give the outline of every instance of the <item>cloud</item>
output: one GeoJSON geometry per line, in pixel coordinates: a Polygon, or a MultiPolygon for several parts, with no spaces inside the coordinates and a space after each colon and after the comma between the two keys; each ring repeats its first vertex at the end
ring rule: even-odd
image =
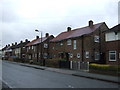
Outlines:
{"type": "Polygon", "coordinates": [[[15,42],[17,41],[18,42],[27,38],[31,40],[35,38],[36,35],[40,35],[34,32],[34,30],[37,29],[41,30],[43,33],[43,35],[47,32],[56,36],[57,35],[62,32],[65,31],[68,26],[70,26],[73,28],[81,27],[86,26],[88,25],[88,21],[92,19],[95,22],[93,23],[106,22],[109,27],[111,27],[117,24],[118,17],[117,10],[117,4],[118,0],[2,0],[2,2],[0,2],[0,6],[2,9],[0,8],[0,13],[2,13],[2,17],[0,19],[0,24],[2,27],[1,29],[3,33],[2,34],[3,46],[9,43],[15,42]]]}

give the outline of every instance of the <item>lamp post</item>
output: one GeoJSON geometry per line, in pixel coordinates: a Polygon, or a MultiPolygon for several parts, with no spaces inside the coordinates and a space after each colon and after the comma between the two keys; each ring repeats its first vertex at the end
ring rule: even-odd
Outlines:
{"type": "MultiPolygon", "coordinates": [[[[37,32],[40,32],[41,35],[40,36],[41,36],[41,39],[40,39],[41,41],[40,41],[41,42],[41,45],[40,45],[41,46],[41,50],[40,51],[41,52],[40,55],[42,61],[42,31],[40,31],[36,29],[35,31],[37,32]]],[[[38,56],[38,55],[37,56],[38,56]]],[[[39,58],[39,57],[38,58],[39,58]]]]}

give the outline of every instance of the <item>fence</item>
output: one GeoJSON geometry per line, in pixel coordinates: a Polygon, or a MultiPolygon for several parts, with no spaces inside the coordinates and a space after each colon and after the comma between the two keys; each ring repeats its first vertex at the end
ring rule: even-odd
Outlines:
{"type": "Polygon", "coordinates": [[[89,72],[89,62],[85,62],[75,61],[70,61],[70,69],[77,70],[88,70],[89,72]]]}

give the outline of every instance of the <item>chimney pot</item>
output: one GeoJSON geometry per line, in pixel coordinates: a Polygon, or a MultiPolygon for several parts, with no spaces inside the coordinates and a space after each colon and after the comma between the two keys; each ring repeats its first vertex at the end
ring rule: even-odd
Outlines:
{"type": "Polygon", "coordinates": [[[36,39],[40,38],[38,37],[40,36],[36,36],[36,39]]]}
{"type": "Polygon", "coordinates": [[[23,41],[19,42],[22,43],[23,43],[23,41]]]}
{"type": "Polygon", "coordinates": [[[67,27],[67,32],[71,31],[71,27],[67,27]]]}
{"type": "Polygon", "coordinates": [[[89,22],[89,27],[92,28],[93,26],[93,21],[91,19],[89,22]]]}
{"type": "Polygon", "coordinates": [[[46,37],[50,36],[49,35],[49,33],[46,33],[46,37]]]}
{"type": "Polygon", "coordinates": [[[10,46],[10,44],[7,45],[10,46]]]}
{"type": "Polygon", "coordinates": [[[14,44],[15,43],[12,43],[12,47],[14,44]]]}
{"type": "Polygon", "coordinates": [[[28,39],[25,39],[25,42],[28,42],[28,39]]]}
{"type": "Polygon", "coordinates": [[[15,42],[15,45],[17,45],[17,42],[15,42]]]}

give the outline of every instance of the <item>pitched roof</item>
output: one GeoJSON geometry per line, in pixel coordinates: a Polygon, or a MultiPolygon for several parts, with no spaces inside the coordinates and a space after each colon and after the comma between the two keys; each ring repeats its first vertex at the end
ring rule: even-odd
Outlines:
{"type": "Polygon", "coordinates": [[[106,32],[120,32],[120,24],[119,24],[115,26],[110,29],[105,31],[106,32]]]}
{"type": "Polygon", "coordinates": [[[16,48],[23,47],[29,43],[31,41],[26,41],[28,42],[23,42],[18,44],[16,47],[16,48]]]}
{"type": "MultiPolygon", "coordinates": [[[[28,46],[35,45],[41,43],[41,38],[37,38],[39,39],[35,39],[30,42],[25,46],[28,46]]],[[[49,38],[51,36],[47,37],[42,37],[42,42],[43,42],[49,38]]]]}
{"type": "Polygon", "coordinates": [[[101,22],[103,23],[94,24],[92,28],[88,26],[80,28],[75,29],[68,32],[63,32],[61,33],[56,37],[51,40],[52,42],[59,41],[67,39],[81,36],[87,34],[91,34],[89,33],[93,32],[103,24],[105,22],[101,22]]]}

